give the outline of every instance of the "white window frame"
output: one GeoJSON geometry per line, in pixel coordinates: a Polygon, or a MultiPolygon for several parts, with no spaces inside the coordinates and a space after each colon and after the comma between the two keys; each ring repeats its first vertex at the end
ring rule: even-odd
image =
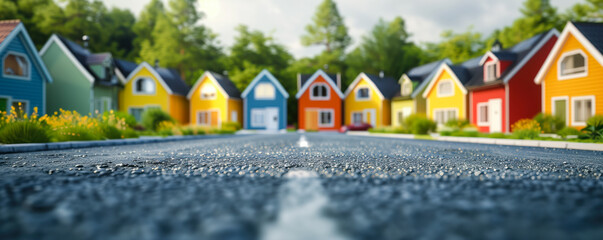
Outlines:
{"type": "Polygon", "coordinates": [[[265,82],[261,83],[258,83],[254,89],[254,98],[257,100],[274,100],[276,97],[276,89],[273,84],[265,82]],[[263,86],[270,86],[272,91],[271,96],[262,96],[258,95],[258,91],[256,90],[263,86]]]}
{"type": "Polygon", "coordinates": [[[595,115],[596,112],[595,97],[594,95],[589,95],[587,96],[572,97],[571,100],[572,104],[571,108],[571,112],[572,126],[586,126],[586,121],[589,119],[585,119],[584,121],[575,121],[576,101],[583,100],[590,100],[592,105],[591,112],[591,117],[595,115]]]}
{"type": "Polygon", "coordinates": [[[371,92],[369,87],[367,86],[359,86],[355,91],[355,100],[358,101],[369,101],[371,98],[371,92]],[[361,89],[366,89],[368,94],[367,97],[361,97],[359,94],[361,89]]]}
{"type": "Polygon", "coordinates": [[[588,56],[581,49],[578,49],[566,52],[562,54],[558,60],[557,65],[557,74],[558,80],[565,80],[579,78],[588,76],[588,56]],[[578,54],[582,55],[583,58],[584,56],[585,66],[584,64],[585,71],[580,73],[576,73],[565,75],[561,75],[562,69],[562,63],[564,58],[574,54],[578,54]]]}
{"type": "Polygon", "coordinates": [[[551,112],[553,116],[556,116],[555,105],[555,101],[561,100],[565,100],[565,122],[566,126],[571,126],[571,124],[569,120],[570,118],[570,104],[569,97],[567,96],[558,96],[556,97],[552,97],[551,100],[551,112]]]}
{"type": "Polygon", "coordinates": [[[153,78],[152,77],[142,76],[137,78],[136,78],[133,83],[132,88],[133,95],[143,95],[152,96],[156,95],[157,91],[157,84],[153,78]],[[144,80],[146,79],[151,80],[151,81],[154,85],[154,91],[151,93],[142,92],[137,90],[137,87],[138,81],[144,80]]]}
{"type": "Polygon", "coordinates": [[[2,58],[2,67],[1,72],[2,70],[2,76],[6,78],[10,78],[13,79],[30,81],[31,79],[31,72],[32,66],[30,61],[26,54],[21,53],[13,51],[8,51],[2,58]],[[27,65],[27,76],[23,76],[9,75],[4,72],[5,64],[6,58],[10,55],[14,55],[23,57],[26,61],[27,65]]]}
{"type": "Polygon", "coordinates": [[[218,91],[216,87],[213,84],[207,83],[204,84],[203,83],[199,89],[199,93],[200,99],[205,100],[213,100],[217,99],[218,91]],[[204,97],[203,90],[207,88],[208,87],[209,87],[213,88],[214,92],[213,97],[204,97]]]}
{"type": "Polygon", "coordinates": [[[251,116],[250,123],[251,127],[261,128],[262,127],[266,127],[266,123],[265,119],[266,117],[266,113],[265,109],[261,108],[253,108],[252,110],[251,108],[250,115],[251,116]],[[262,117],[262,121],[258,121],[260,120],[256,117],[261,115],[262,117]]]}
{"type": "Polygon", "coordinates": [[[363,123],[365,118],[363,111],[355,111],[351,112],[351,123],[354,124],[358,124],[354,122],[355,118],[354,120],[354,115],[356,114],[360,114],[361,118],[361,122],[359,123],[363,123]]]}
{"type": "Polygon", "coordinates": [[[499,70],[500,64],[499,66],[498,61],[489,61],[491,62],[486,62],[484,65],[484,82],[488,82],[495,81],[499,76],[499,70]],[[494,70],[495,71],[493,79],[489,79],[488,76],[488,67],[492,65],[495,65],[494,70]]]}
{"type": "Polygon", "coordinates": [[[330,89],[328,85],[328,84],[320,82],[316,83],[313,83],[310,87],[310,100],[329,100],[330,98],[330,89]],[[319,85],[324,86],[326,89],[326,96],[324,97],[318,96],[314,96],[313,93],[314,93],[313,89],[319,85]]]}
{"type": "Polygon", "coordinates": [[[454,96],[455,89],[454,83],[452,79],[441,79],[436,86],[436,91],[437,97],[449,97],[454,96]],[[451,93],[447,94],[443,93],[440,92],[440,85],[443,83],[445,83],[448,82],[451,84],[451,93]]]}
{"type": "Polygon", "coordinates": [[[9,103],[9,108],[16,102],[20,102],[25,103],[24,113],[29,115],[30,113],[29,108],[30,110],[30,102],[29,100],[17,99],[11,99],[9,103]]]}
{"type": "Polygon", "coordinates": [[[489,107],[489,102],[481,102],[477,104],[477,125],[482,127],[487,126],[489,126],[489,120],[490,118],[488,109],[489,107]],[[481,107],[484,107],[482,106],[486,106],[486,109],[487,121],[482,121],[484,120],[480,117],[482,116],[481,107]]]}
{"type": "MultiPolygon", "coordinates": [[[[437,108],[433,110],[433,120],[437,122],[437,121],[436,117],[438,112],[446,112],[452,110],[455,112],[455,119],[459,119],[459,109],[457,108],[437,108]]],[[[442,123],[438,123],[439,125],[443,125],[447,122],[451,120],[446,117],[449,115],[444,115],[445,117],[445,121],[442,123]]]]}
{"type": "Polygon", "coordinates": [[[403,81],[401,95],[404,96],[408,96],[412,94],[412,87],[413,85],[411,81],[405,81],[404,83],[403,81]]]}
{"type": "Polygon", "coordinates": [[[332,109],[320,109],[316,112],[318,112],[317,117],[318,115],[318,127],[334,127],[335,118],[334,114],[334,110],[332,109]],[[331,114],[331,122],[326,124],[322,124],[321,121],[321,113],[324,113],[322,112],[327,112],[331,114]]]}

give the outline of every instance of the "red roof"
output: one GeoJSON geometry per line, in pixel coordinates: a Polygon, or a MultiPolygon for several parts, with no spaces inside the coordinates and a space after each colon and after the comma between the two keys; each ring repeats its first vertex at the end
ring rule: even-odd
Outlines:
{"type": "Polygon", "coordinates": [[[3,20],[1,21],[0,22],[0,43],[2,43],[7,36],[20,24],[20,20],[3,20]]]}

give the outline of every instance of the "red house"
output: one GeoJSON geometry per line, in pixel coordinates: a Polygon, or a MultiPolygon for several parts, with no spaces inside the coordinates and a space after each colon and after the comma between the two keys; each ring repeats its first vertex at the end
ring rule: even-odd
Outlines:
{"type": "Polygon", "coordinates": [[[340,129],[342,124],[342,104],[343,94],[340,89],[341,87],[341,82],[339,74],[335,76],[327,74],[323,70],[318,70],[312,75],[298,75],[298,93],[295,95],[298,100],[298,119],[299,129],[308,130],[332,131],[340,129]],[[337,83],[332,79],[336,79],[337,83]]]}
{"type": "Polygon", "coordinates": [[[503,50],[498,41],[493,45],[492,49],[483,56],[480,62],[481,66],[466,85],[469,92],[470,119],[471,123],[477,126],[480,132],[510,132],[510,126],[517,121],[524,118],[532,118],[541,111],[541,86],[535,84],[533,80],[559,36],[558,30],[553,29],[523,41],[512,47],[503,50]]]}

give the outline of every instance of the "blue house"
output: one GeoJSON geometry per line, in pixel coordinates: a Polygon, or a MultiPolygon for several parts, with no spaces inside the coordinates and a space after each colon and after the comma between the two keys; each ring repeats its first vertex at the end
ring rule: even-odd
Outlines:
{"type": "Polygon", "coordinates": [[[287,100],[289,96],[287,92],[275,77],[268,71],[268,70],[264,70],[259,73],[243,92],[242,96],[244,103],[244,128],[254,130],[277,130],[286,128],[287,118],[287,100]]]}
{"type": "Polygon", "coordinates": [[[12,105],[16,109],[20,109],[29,114],[33,113],[36,106],[40,115],[44,114],[46,109],[45,102],[45,93],[46,83],[52,81],[52,79],[38,54],[37,50],[32,41],[23,24],[18,20],[4,20],[0,22],[0,58],[2,69],[0,76],[0,111],[10,111],[12,105]]]}

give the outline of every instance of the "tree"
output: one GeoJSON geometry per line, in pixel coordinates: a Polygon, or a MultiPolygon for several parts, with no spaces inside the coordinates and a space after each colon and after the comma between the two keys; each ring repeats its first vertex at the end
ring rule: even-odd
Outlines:
{"type": "Polygon", "coordinates": [[[161,0],[151,0],[151,2],[147,4],[140,14],[139,17],[135,23],[132,28],[133,31],[136,36],[133,41],[133,49],[130,58],[136,58],[140,57],[140,53],[143,42],[147,41],[151,46],[153,43],[152,32],[156,25],[157,18],[165,15],[165,8],[161,0]]]}
{"type": "Polygon", "coordinates": [[[568,21],[576,21],[599,22],[603,22],[603,0],[586,0],[586,3],[578,3],[568,10],[566,14],[562,17],[568,21]]]}
{"type": "Polygon", "coordinates": [[[428,43],[426,46],[426,57],[427,61],[437,60],[441,59],[448,58],[454,63],[460,63],[470,59],[484,54],[486,50],[484,42],[480,33],[473,31],[471,26],[465,33],[455,33],[450,30],[444,31],[441,35],[442,41],[436,44],[432,43],[428,43]]]}
{"type": "Polygon", "coordinates": [[[408,41],[410,34],[406,31],[405,22],[401,17],[397,17],[390,22],[387,22],[382,19],[375,25],[370,35],[363,37],[361,45],[352,52],[346,58],[346,62],[349,67],[346,72],[347,85],[355,78],[358,73],[363,72],[377,74],[382,70],[387,76],[399,77],[411,68],[420,64],[421,60],[422,50],[412,43],[408,41]]]}
{"type": "Polygon", "coordinates": [[[347,27],[346,27],[334,1],[332,0],[324,0],[318,7],[312,19],[312,24],[307,25],[306,28],[307,34],[302,37],[302,44],[306,46],[315,45],[324,45],[326,52],[340,51],[343,52],[347,46],[351,43],[351,39],[348,33],[347,27]]]}

